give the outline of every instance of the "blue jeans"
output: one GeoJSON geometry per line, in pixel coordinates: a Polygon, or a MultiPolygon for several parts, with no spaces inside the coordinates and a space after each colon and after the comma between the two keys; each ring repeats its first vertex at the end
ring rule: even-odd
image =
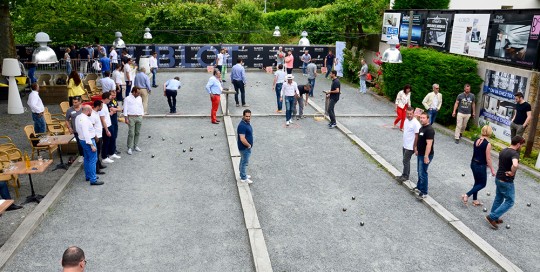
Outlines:
{"type": "Polygon", "coordinates": [[[282,101],[280,100],[281,98],[281,92],[283,83],[276,83],[275,91],[276,93],[277,103],[277,107],[280,112],[282,109],[282,101]]]}
{"type": "Polygon", "coordinates": [[[308,77],[308,82],[311,86],[311,88],[309,94],[310,97],[313,97],[313,93],[315,84],[315,78],[313,79],[309,79],[308,77]]]}
{"type": "Polygon", "coordinates": [[[30,80],[30,83],[33,83],[37,82],[37,79],[35,78],[35,74],[37,67],[32,67],[28,69],[28,76],[30,80]]]}
{"type": "Polygon", "coordinates": [[[325,77],[325,78],[329,78],[328,77],[331,72],[333,68],[333,63],[328,63],[326,67],[327,67],[327,71],[325,77]]]}
{"type": "Polygon", "coordinates": [[[66,70],[68,77],[71,72],[72,71],[71,62],[66,62],[66,70]]]}
{"type": "MultiPolygon", "coordinates": [[[[417,155],[417,164],[418,180],[417,187],[420,192],[425,195],[429,194],[428,193],[428,170],[429,164],[425,164],[424,161],[424,156],[417,155]]],[[[433,155],[428,156],[431,164],[433,157],[433,155]]]]}
{"type": "Polygon", "coordinates": [[[11,199],[11,198],[8,187],[7,182],[0,182],[0,198],[3,199],[11,199]]]}
{"type": "Polygon", "coordinates": [[[108,156],[115,154],[116,150],[116,141],[118,134],[118,123],[115,124],[114,121],[111,126],[109,128],[111,135],[110,141],[107,152],[106,152],[108,156]]]}
{"type": "MultiPolygon", "coordinates": [[[[81,145],[83,149],[84,155],[84,167],[85,175],[86,179],[90,181],[90,183],[94,183],[97,181],[96,170],[96,165],[98,157],[97,156],[97,152],[98,151],[94,152],[91,150],[91,146],[89,145],[85,142],[81,141],[81,145]]],[[[95,139],[91,139],[94,146],[96,146],[96,144],[95,139]]]]}
{"type": "Polygon", "coordinates": [[[486,186],[487,180],[487,175],[486,170],[487,166],[484,164],[479,164],[473,161],[470,166],[473,173],[474,181],[474,185],[472,189],[466,194],[468,197],[472,195],[473,196],[473,200],[477,200],[477,193],[486,186]]]}
{"type": "Polygon", "coordinates": [[[426,112],[428,113],[430,125],[432,125],[435,121],[438,111],[434,109],[430,109],[426,112]]]}
{"type": "Polygon", "coordinates": [[[496,221],[508,211],[514,204],[515,195],[514,182],[507,182],[501,181],[495,177],[496,189],[496,195],[492,207],[490,215],[489,214],[490,219],[496,221]]]}
{"type": "Polygon", "coordinates": [[[306,70],[308,63],[303,62],[302,69],[303,74],[306,74],[306,70]]]}
{"type": "Polygon", "coordinates": [[[360,78],[360,91],[361,93],[365,93],[367,92],[366,81],[365,79],[360,78]]]}
{"type": "Polygon", "coordinates": [[[245,148],[247,149],[241,150],[240,149],[241,157],[239,168],[241,181],[242,180],[246,180],[247,179],[246,168],[248,166],[250,157],[251,155],[251,148],[249,149],[245,148]]]}
{"type": "Polygon", "coordinates": [[[295,98],[294,96],[285,96],[284,103],[285,101],[286,111],[286,121],[288,121],[290,120],[292,116],[292,112],[294,104],[295,98]]]}
{"type": "Polygon", "coordinates": [[[40,114],[34,113],[32,113],[32,118],[34,122],[34,131],[37,133],[45,133],[46,131],[46,124],[43,115],[40,116],[40,114]]]}
{"type": "Polygon", "coordinates": [[[151,68],[152,76],[153,74],[152,81],[152,86],[156,86],[156,79],[157,69],[155,68],[151,68]]]}

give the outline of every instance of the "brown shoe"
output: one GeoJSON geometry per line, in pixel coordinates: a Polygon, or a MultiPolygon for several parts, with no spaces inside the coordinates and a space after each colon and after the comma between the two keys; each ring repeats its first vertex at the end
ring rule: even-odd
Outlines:
{"type": "Polygon", "coordinates": [[[495,230],[499,229],[498,228],[497,222],[493,220],[489,217],[489,216],[488,214],[485,218],[488,223],[489,223],[491,228],[495,230]]]}
{"type": "Polygon", "coordinates": [[[498,224],[501,224],[505,222],[501,219],[499,219],[495,222],[498,224]]]}

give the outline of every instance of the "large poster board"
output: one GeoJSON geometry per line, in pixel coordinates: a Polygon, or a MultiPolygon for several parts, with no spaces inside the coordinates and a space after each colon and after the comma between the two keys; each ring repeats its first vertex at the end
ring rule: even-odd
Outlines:
{"type": "Polygon", "coordinates": [[[528,96],[526,92],[528,81],[527,77],[491,70],[486,70],[483,89],[479,119],[479,127],[489,123],[493,130],[494,135],[503,141],[510,142],[510,125],[515,108],[515,94],[521,91],[526,99],[528,96]]]}
{"type": "Polygon", "coordinates": [[[539,14],[529,13],[495,13],[492,19],[492,31],[491,40],[487,56],[488,58],[531,68],[535,66],[536,59],[536,55],[538,48],[538,40],[540,32],[540,12],[536,12],[539,14]]]}
{"type": "Polygon", "coordinates": [[[392,36],[397,37],[398,37],[399,33],[399,26],[401,17],[401,13],[384,13],[381,40],[385,42],[389,40],[392,36]]]}
{"type": "MultiPolygon", "coordinates": [[[[413,14],[413,20],[411,38],[411,45],[422,45],[422,14],[413,14]]],[[[402,14],[402,18],[400,26],[399,35],[399,40],[401,44],[407,44],[409,28],[409,20],[410,14],[402,14]]]]}
{"type": "Polygon", "coordinates": [[[490,14],[454,14],[454,24],[452,30],[450,49],[450,53],[458,54],[480,58],[484,58],[486,46],[487,33],[489,25],[490,14]]]}
{"type": "Polygon", "coordinates": [[[430,14],[426,20],[426,28],[425,32],[424,45],[433,47],[433,48],[441,50],[445,49],[447,44],[447,36],[448,30],[452,16],[451,14],[430,14]]]}
{"type": "Polygon", "coordinates": [[[342,64],[343,62],[344,52],[343,52],[346,46],[346,42],[338,41],[336,41],[336,56],[334,69],[336,70],[338,78],[339,77],[343,77],[343,68],[342,64]]]}

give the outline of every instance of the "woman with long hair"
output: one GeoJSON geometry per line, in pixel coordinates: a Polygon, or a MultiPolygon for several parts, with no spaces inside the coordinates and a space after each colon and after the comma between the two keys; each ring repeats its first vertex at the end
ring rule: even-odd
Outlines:
{"type": "Polygon", "coordinates": [[[81,79],[77,71],[73,69],[69,75],[67,83],[68,87],[68,95],[70,108],[73,105],[72,100],[73,102],[73,97],[81,96],[86,93],[81,79]]]}
{"type": "Polygon", "coordinates": [[[471,190],[465,194],[461,196],[463,203],[467,206],[468,199],[472,194],[473,200],[472,204],[475,206],[481,206],[482,204],[477,199],[477,193],[486,186],[487,180],[487,176],[486,167],[489,167],[493,177],[496,173],[492,165],[491,152],[491,145],[487,139],[491,136],[492,132],[492,128],[488,125],[484,125],[481,130],[481,137],[474,141],[473,152],[473,156],[471,162],[471,169],[473,173],[474,180],[474,184],[471,190]]]}
{"type": "Polygon", "coordinates": [[[411,106],[410,94],[411,90],[411,86],[408,84],[404,86],[404,89],[397,93],[396,101],[395,99],[397,117],[394,122],[393,127],[394,128],[396,128],[396,124],[400,121],[400,130],[403,131],[404,122],[406,117],[406,112],[407,108],[411,106]]]}
{"type": "Polygon", "coordinates": [[[72,69],[71,62],[71,58],[69,52],[70,54],[71,50],[68,46],[65,51],[64,58],[66,65],[66,73],[69,75],[71,73],[72,69]]]}

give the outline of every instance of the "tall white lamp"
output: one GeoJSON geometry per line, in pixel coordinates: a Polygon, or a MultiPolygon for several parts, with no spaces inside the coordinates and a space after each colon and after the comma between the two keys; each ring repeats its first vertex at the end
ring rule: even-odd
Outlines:
{"type": "Polygon", "coordinates": [[[24,113],[24,109],[16,83],[15,76],[21,76],[21,71],[19,65],[18,60],[13,58],[5,58],[3,61],[2,71],[2,75],[9,78],[9,84],[8,107],[8,114],[20,114],[24,113]]]}

